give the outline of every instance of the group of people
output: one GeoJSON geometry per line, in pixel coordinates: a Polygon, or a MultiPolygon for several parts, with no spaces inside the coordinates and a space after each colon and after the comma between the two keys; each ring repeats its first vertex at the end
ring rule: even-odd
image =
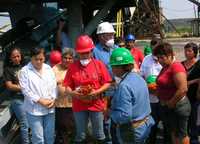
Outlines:
{"type": "MultiPolygon", "coordinates": [[[[134,35],[130,34],[126,36],[124,45],[116,45],[114,39],[115,30],[111,24],[106,21],[98,25],[96,35],[97,33],[98,43],[94,44],[92,38],[87,35],[80,35],[77,39],[75,45],[76,59],[72,48],[62,49],[62,53],[56,52],[50,54],[50,60],[51,66],[45,63],[45,52],[43,48],[37,47],[32,49],[30,53],[31,58],[29,62],[25,63],[20,49],[15,46],[8,51],[5,58],[3,76],[6,88],[11,92],[12,99],[11,108],[15,114],[20,125],[21,143],[26,144],[32,143],[33,144],[57,144],[64,143],[87,144],[87,140],[88,128],[93,138],[93,143],[102,144],[107,144],[111,143],[116,144],[143,144],[147,142],[151,144],[156,142],[157,126],[160,120],[164,124],[164,135],[166,143],[181,144],[198,143],[198,136],[200,121],[198,118],[198,113],[200,93],[199,76],[200,64],[197,58],[198,48],[196,44],[192,43],[188,43],[184,48],[186,60],[181,63],[176,60],[173,52],[172,45],[156,37],[151,40],[151,50],[152,54],[148,53],[145,57],[139,49],[135,47],[135,39],[134,35]],[[29,134],[31,131],[31,139],[29,134]]],[[[60,34],[63,24],[61,22],[59,32],[60,34]]]]}

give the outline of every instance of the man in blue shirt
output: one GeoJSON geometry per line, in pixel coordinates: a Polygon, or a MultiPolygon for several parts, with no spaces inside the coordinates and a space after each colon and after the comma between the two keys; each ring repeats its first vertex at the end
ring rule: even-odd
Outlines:
{"type": "Polygon", "coordinates": [[[95,58],[102,61],[106,66],[108,69],[110,74],[112,75],[112,71],[109,63],[110,57],[113,50],[113,49],[117,48],[117,45],[114,44],[114,35],[115,31],[112,25],[108,22],[104,22],[100,24],[99,24],[97,28],[97,33],[96,33],[98,37],[98,44],[97,42],[95,49],[94,47],[93,54],[94,58],[95,58]]]}
{"type": "Polygon", "coordinates": [[[116,90],[113,96],[111,106],[111,110],[112,128],[117,128],[116,132],[118,132],[121,134],[114,134],[116,135],[111,137],[117,139],[119,144],[123,143],[132,144],[132,143],[137,144],[144,144],[150,132],[151,128],[154,124],[154,120],[150,115],[151,112],[148,89],[146,83],[143,78],[136,73],[132,72],[134,60],[129,50],[122,48],[118,48],[113,51],[110,59],[110,63],[112,67],[113,74],[119,79],[116,90]]]}
{"type": "MultiPolygon", "coordinates": [[[[97,42],[95,49],[94,47],[93,54],[94,58],[102,61],[106,66],[109,72],[113,79],[114,81],[114,75],[113,77],[112,70],[110,64],[110,57],[113,50],[117,47],[114,43],[114,35],[115,31],[112,25],[108,22],[103,22],[98,25],[96,35],[97,33],[98,40],[98,44],[97,42]]],[[[110,128],[110,120],[109,118],[105,118],[104,121],[104,132],[106,136],[106,138],[107,144],[111,144],[112,142],[111,143],[110,128]]],[[[112,85],[105,93],[105,97],[108,102],[106,103],[110,103],[110,98],[113,94],[114,92],[114,88],[112,85]]]]}

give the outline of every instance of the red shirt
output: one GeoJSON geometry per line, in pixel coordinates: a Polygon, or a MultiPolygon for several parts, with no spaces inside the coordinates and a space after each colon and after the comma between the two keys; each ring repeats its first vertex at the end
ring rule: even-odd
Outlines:
{"type": "Polygon", "coordinates": [[[157,87],[159,99],[163,101],[167,101],[171,99],[174,95],[177,89],[174,81],[174,78],[173,78],[176,73],[182,72],[186,73],[185,69],[181,63],[179,62],[174,62],[174,63],[167,67],[164,67],[161,71],[157,78],[157,82],[158,88],[157,87]]]}
{"type": "Polygon", "coordinates": [[[134,58],[135,61],[138,67],[140,67],[141,64],[144,58],[144,56],[142,52],[139,48],[138,48],[135,47],[131,49],[131,53],[134,58]]]}
{"type": "MultiPolygon", "coordinates": [[[[106,83],[110,83],[112,80],[110,75],[105,66],[102,62],[98,60],[92,59],[92,61],[86,66],[82,66],[80,63],[80,61],[76,61],[72,64],[70,66],[68,70],[64,80],[64,84],[65,86],[69,86],[72,90],[75,90],[76,88],[81,86],[90,84],[91,85],[95,88],[93,89],[99,89],[102,85],[106,83]]],[[[77,99],[74,98],[72,101],[72,107],[73,111],[77,112],[86,110],[95,111],[101,111],[104,109],[105,105],[103,98],[100,98],[96,100],[92,100],[89,102],[87,102],[87,103],[81,100],[77,99]]]]}

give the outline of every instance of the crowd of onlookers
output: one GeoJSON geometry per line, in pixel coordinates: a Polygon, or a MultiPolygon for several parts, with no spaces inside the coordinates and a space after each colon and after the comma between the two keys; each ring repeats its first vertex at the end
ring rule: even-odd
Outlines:
{"type": "Polygon", "coordinates": [[[98,25],[96,33],[97,39],[97,43],[93,42],[92,38],[87,35],[80,35],[76,40],[74,49],[70,48],[71,44],[67,36],[67,32],[64,22],[60,20],[56,37],[56,44],[61,50],[53,50],[50,54],[48,61],[50,65],[46,64],[45,56],[46,58],[45,50],[40,47],[32,48],[30,54],[30,60],[27,64],[19,47],[15,46],[8,50],[4,61],[3,78],[6,87],[9,91],[12,98],[11,107],[19,123],[20,127],[21,144],[66,144],[70,143],[81,144],[87,144],[87,134],[92,135],[92,143],[103,144],[142,144],[147,143],[152,144],[156,143],[156,139],[158,132],[158,125],[161,120],[164,128],[164,142],[175,144],[198,144],[200,121],[199,111],[200,87],[200,62],[198,58],[198,48],[197,44],[190,42],[185,45],[183,49],[185,53],[185,60],[181,62],[177,60],[171,44],[163,40],[157,36],[152,37],[150,45],[145,47],[143,53],[135,44],[136,37],[132,34],[126,35],[124,39],[119,39],[115,40],[115,31],[112,25],[108,22],[104,22],[98,25]]]}

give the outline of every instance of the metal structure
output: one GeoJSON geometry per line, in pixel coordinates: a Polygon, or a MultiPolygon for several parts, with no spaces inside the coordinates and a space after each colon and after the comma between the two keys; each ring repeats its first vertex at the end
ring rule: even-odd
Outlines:
{"type": "MultiPolygon", "coordinates": [[[[159,4],[158,0],[93,0],[95,1],[87,0],[20,0],[0,0],[0,12],[8,12],[11,19],[12,29],[5,33],[0,36],[0,46],[2,46],[4,50],[8,49],[11,45],[15,44],[24,49],[24,52],[29,52],[31,48],[43,42],[49,42],[54,34],[57,27],[57,21],[60,17],[65,16],[68,22],[67,23],[69,31],[69,36],[73,44],[77,36],[81,34],[81,33],[85,33],[90,35],[94,34],[97,26],[101,21],[107,21],[111,22],[115,25],[117,37],[121,37],[125,34],[132,33],[139,37],[144,36],[150,36],[155,33],[162,34],[160,22],[160,17],[159,4]],[[53,8],[47,7],[46,3],[53,3],[57,3],[58,8],[53,8]],[[132,16],[129,7],[135,7],[136,9],[132,16]],[[58,11],[61,7],[64,11],[58,11]],[[95,14],[94,16],[94,11],[99,11],[95,14]]],[[[0,137],[2,136],[6,138],[6,143],[12,143],[13,139],[8,133],[1,132],[6,127],[12,119],[12,114],[9,109],[9,100],[4,100],[3,97],[8,97],[4,92],[3,85],[0,85],[0,95],[2,95],[0,101],[0,137]]]]}
{"type": "MultiPolygon", "coordinates": [[[[50,22],[50,20],[53,21],[50,29],[46,30],[48,27],[43,28],[43,31],[34,34],[30,33],[29,34],[30,39],[22,41],[23,42],[22,47],[24,47],[24,42],[32,43],[36,42],[37,43],[44,39],[36,38],[42,34],[45,37],[50,34],[49,31],[55,32],[56,24],[56,19],[51,19],[59,14],[58,9],[50,9],[44,6],[45,3],[49,3],[56,2],[59,8],[67,9],[67,15],[69,32],[69,36],[73,43],[75,41],[76,37],[82,33],[92,34],[95,30],[98,24],[102,21],[108,21],[112,22],[116,25],[116,29],[119,37],[124,35],[122,34],[132,33],[139,37],[152,35],[153,33],[157,33],[162,34],[160,23],[160,17],[159,4],[158,0],[120,0],[96,0],[92,2],[89,0],[42,0],[38,2],[37,0],[26,0],[28,1],[20,0],[0,0],[0,11],[4,11],[9,12],[13,28],[20,29],[20,26],[17,28],[17,23],[19,26],[19,21],[28,17],[33,19],[37,22],[37,26],[41,26],[50,22]],[[136,9],[132,16],[130,14],[129,7],[136,7],[136,9]],[[94,15],[95,10],[99,11],[94,15]]],[[[15,34],[12,39],[11,37],[7,38],[5,33],[4,39],[0,38],[0,45],[6,46],[10,43],[15,43],[15,34]],[[6,43],[5,39],[11,41],[6,43]]],[[[26,45],[25,48],[30,48],[33,46],[26,45]]],[[[33,27],[35,30],[40,27],[33,27]]],[[[22,36],[25,32],[23,30],[23,34],[20,32],[22,36]]]]}
{"type": "Polygon", "coordinates": [[[200,36],[200,2],[197,0],[188,0],[193,3],[197,6],[197,18],[191,21],[192,27],[192,31],[194,36],[200,36]]]}

